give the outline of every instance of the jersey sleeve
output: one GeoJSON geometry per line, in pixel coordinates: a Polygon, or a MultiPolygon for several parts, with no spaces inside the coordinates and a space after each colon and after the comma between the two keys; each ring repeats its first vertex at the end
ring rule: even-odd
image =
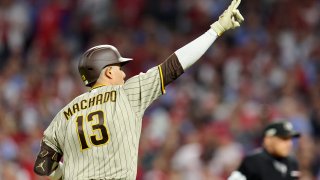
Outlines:
{"type": "Polygon", "coordinates": [[[60,138],[61,140],[61,135],[64,134],[63,131],[64,128],[61,127],[61,118],[60,120],[61,115],[59,112],[56,116],[44,132],[43,141],[45,143],[52,148],[57,152],[63,154],[59,140],[60,138]]]}
{"type": "Polygon", "coordinates": [[[161,66],[157,66],[152,68],[145,73],[142,73],[127,80],[123,87],[126,94],[132,107],[137,114],[138,112],[141,116],[142,115],[147,107],[156,99],[161,95],[165,93],[165,90],[163,80],[163,76],[161,66]]]}

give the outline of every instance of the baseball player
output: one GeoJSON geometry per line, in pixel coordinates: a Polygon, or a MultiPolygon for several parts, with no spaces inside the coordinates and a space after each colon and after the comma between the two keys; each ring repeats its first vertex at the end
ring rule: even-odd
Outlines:
{"type": "Polygon", "coordinates": [[[142,117],[147,107],[156,99],[165,92],[165,86],[172,82],[200,58],[219,36],[225,31],[239,26],[244,19],[237,9],[241,0],[233,0],[228,9],[224,11],[217,21],[212,24],[210,29],[199,37],[176,51],[161,64],[129,79],[125,82],[125,73],[120,68],[133,59],[122,57],[116,48],[110,45],[100,45],[87,50],[83,55],[79,63],[79,72],[86,86],[91,87],[90,91],[75,98],[58,113],[44,133],[40,151],[35,162],[34,171],[40,176],[49,176],[53,179],[81,180],[86,179],[128,179],[132,180],[136,178],[139,139],[141,133],[142,117]],[[60,161],[63,156],[63,162],[60,161]]]}

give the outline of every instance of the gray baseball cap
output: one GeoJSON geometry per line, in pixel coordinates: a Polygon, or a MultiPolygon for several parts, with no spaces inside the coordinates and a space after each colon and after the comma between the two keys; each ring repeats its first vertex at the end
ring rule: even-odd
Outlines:
{"type": "Polygon", "coordinates": [[[78,67],[79,72],[83,81],[84,81],[85,85],[90,87],[91,86],[96,82],[100,75],[101,70],[107,66],[109,65],[116,64],[120,63],[122,66],[132,60],[131,58],[126,58],[122,57],[118,51],[114,46],[110,45],[99,45],[91,48],[86,51],[82,56],[79,62],[78,67]]]}
{"type": "Polygon", "coordinates": [[[265,130],[264,128],[264,133],[263,133],[265,137],[268,136],[275,136],[287,138],[293,138],[300,137],[300,133],[294,130],[292,125],[290,122],[286,121],[277,121],[279,122],[274,122],[266,126],[265,130]]]}

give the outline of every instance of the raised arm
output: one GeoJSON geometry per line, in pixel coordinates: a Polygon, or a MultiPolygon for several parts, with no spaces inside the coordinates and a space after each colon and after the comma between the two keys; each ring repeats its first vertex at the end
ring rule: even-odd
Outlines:
{"type": "Polygon", "coordinates": [[[211,25],[209,30],[191,42],[176,51],[165,61],[161,65],[163,75],[164,85],[167,85],[177,78],[187,69],[199,59],[207,50],[213,43],[217,37],[221,36],[224,32],[230,29],[233,29],[240,26],[240,23],[244,21],[244,19],[237,8],[242,0],[233,0],[229,6],[221,15],[218,20],[211,25]]]}

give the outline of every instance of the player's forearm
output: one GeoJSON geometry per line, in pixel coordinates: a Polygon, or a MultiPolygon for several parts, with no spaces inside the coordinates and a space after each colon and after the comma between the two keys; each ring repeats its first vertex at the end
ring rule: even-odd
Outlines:
{"type": "Polygon", "coordinates": [[[219,35],[220,36],[226,31],[240,26],[240,24],[244,19],[237,8],[242,0],[233,0],[232,2],[219,18],[219,20],[215,22],[211,25],[209,30],[191,42],[179,49],[172,55],[163,63],[162,63],[160,67],[160,72],[162,69],[162,79],[165,86],[177,78],[187,69],[197,61],[208,49],[213,43],[219,35]]]}
{"type": "Polygon", "coordinates": [[[216,39],[218,35],[220,36],[226,31],[230,29],[233,29],[240,26],[240,25],[244,20],[244,19],[237,8],[240,4],[241,0],[233,0],[229,6],[222,14],[217,21],[212,24],[210,29],[202,35],[196,39],[179,49],[175,52],[175,53],[184,71],[188,68],[198,60],[207,50],[213,43],[216,39]]]}
{"type": "Polygon", "coordinates": [[[175,52],[176,55],[184,71],[188,68],[198,60],[200,59],[200,58],[208,49],[213,43],[216,40],[217,36],[216,32],[212,29],[209,29],[209,30],[196,39],[181,48],[176,51],[175,52]]]}
{"type": "Polygon", "coordinates": [[[184,71],[197,61],[207,50],[213,43],[217,37],[216,33],[211,29],[196,39],[179,49],[173,54],[165,61],[161,64],[161,66],[163,77],[164,85],[166,86],[167,85],[176,79],[182,74],[184,73],[184,71]]]}

